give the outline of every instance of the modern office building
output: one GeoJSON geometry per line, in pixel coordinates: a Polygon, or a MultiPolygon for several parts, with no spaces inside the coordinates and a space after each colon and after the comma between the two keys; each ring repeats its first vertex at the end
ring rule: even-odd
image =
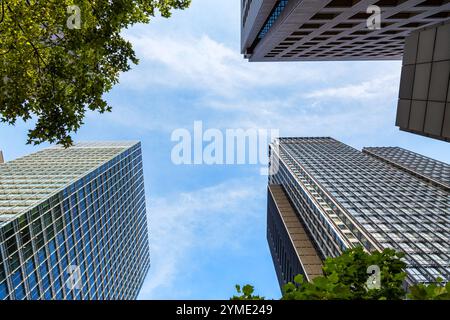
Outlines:
{"type": "Polygon", "coordinates": [[[275,61],[325,61],[348,60],[400,60],[404,56],[396,124],[402,130],[450,142],[450,0],[250,0],[241,0],[241,53],[252,62],[275,61]]]}
{"type": "Polygon", "coordinates": [[[450,216],[449,165],[399,148],[365,148],[364,153],[331,138],[280,138],[270,145],[270,169],[268,193],[268,225],[267,236],[280,286],[292,281],[296,274],[304,274],[308,280],[321,274],[320,264],[323,259],[340,255],[344,249],[361,246],[369,252],[386,248],[393,248],[406,253],[408,283],[431,283],[440,277],[448,282],[450,278],[450,216]]]}
{"type": "Polygon", "coordinates": [[[68,149],[53,147],[0,165],[0,300],[9,299],[136,299],[150,264],[141,147],[139,142],[87,142],[76,144],[68,149]]]}
{"type": "Polygon", "coordinates": [[[241,0],[242,11],[241,26],[241,51],[251,61],[309,61],[332,60],[389,60],[402,58],[405,39],[412,31],[439,23],[450,19],[450,1],[446,0],[334,0],[241,0]],[[367,9],[374,4],[381,9],[381,24],[379,29],[368,29],[368,22],[373,13],[367,9]]]}

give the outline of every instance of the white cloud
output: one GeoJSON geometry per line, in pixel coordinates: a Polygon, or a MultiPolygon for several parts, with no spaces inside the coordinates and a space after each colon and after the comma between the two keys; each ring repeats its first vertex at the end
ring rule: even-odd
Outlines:
{"type": "Polygon", "coordinates": [[[257,184],[253,179],[230,180],[214,186],[162,198],[150,198],[150,206],[148,210],[150,234],[151,270],[141,291],[141,297],[146,299],[165,298],[164,293],[173,290],[183,290],[179,282],[183,280],[183,275],[195,269],[195,263],[192,259],[191,255],[196,252],[229,248],[234,251],[238,251],[246,229],[254,223],[256,217],[262,213],[256,211],[255,207],[263,201],[265,194],[263,184],[257,184]]]}
{"type": "Polygon", "coordinates": [[[191,126],[194,120],[204,120],[211,127],[226,128],[237,127],[276,128],[293,134],[338,133],[346,130],[350,133],[373,130],[380,125],[392,125],[393,120],[386,117],[386,112],[393,109],[398,92],[400,66],[398,62],[333,62],[309,63],[305,62],[273,63],[250,63],[242,58],[238,47],[232,48],[205,34],[194,35],[188,32],[170,29],[160,32],[150,28],[139,28],[128,31],[126,36],[132,42],[141,61],[140,65],[122,76],[120,88],[132,91],[137,96],[150,98],[149,105],[153,103],[151,95],[158,95],[160,91],[165,100],[157,105],[159,113],[146,106],[120,106],[114,121],[145,130],[171,130],[181,127],[191,126]],[[173,101],[187,92],[192,98],[178,103],[187,103],[182,109],[189,112],[171,115],[171,110],[178,110],[173,101]],[[351,120],[354,125],[347,127],[341,125],[351,120]],[[365,121],[359,121],[361,116],[365,121]]]}
{"type": "Polygon", "coordinates": [[[321,67],[310,63],[301,64],[275,63],[248,63],[240,53],[238,47],[230,48],[206,35],[197,36],[187,35],[183,36],[167,34],[163,35],[146,29],[139,32],[129,32],[126,37],[132,42],[137,54],[141,59],[141,66],[122,76],[121,82],[136,89],[146,89],[149,85],[162,84],[169,87],[184,88],[193,88],[226,97],[235,96],[235,92],[243,92],[254,88],[269,87],[282,87],[291,86],[300,81],[307,81],[311,83],[324,81],[344,71],[342,68],[337,67],[332,75],[326,72],[326,66],[321,67]]]}
{"type": "Polygon", "coordinates": [[[133,44],[141,63],[123,76],[117,90],[133,97],[131,101],[116,102],[114,115],[108,115],[108,120],[141,132],[156,131],[169,133],[177,128],[191,128],[195,120],[203,120],[205,127],[222,129],[229,128],[250,128],[280,129],[282,135],[327,135],[345,137],[374,134],[378,131],[387,132],[385,128],[393,128],[400,73],[400,62],[322,62],[248,63],[240,53],[237,40],[234,47],[206,30],[196,32],[186,29],[175,18],[161,29],[142,26],[128,30],[126,36],[133,44]]]}
{"type": "Polygon", "coordinates": [[[315,90],[304,95],[306,98],[315,99],[335,99],[362,100],[369,102],[373,99],[379,99],[382,97],[391,97],[398,94],[399,86],[399,80],[400,74],[390,74],[355,84],[354,83],[336,87],[326,88],[315,90]]]}

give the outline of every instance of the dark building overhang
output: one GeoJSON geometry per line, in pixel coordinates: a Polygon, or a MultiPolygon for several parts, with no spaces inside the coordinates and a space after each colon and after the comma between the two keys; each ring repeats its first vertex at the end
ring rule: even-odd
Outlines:
{"type": "Polygon", "coordinates": [[[412,33],[406,40],[402,69],[396,124],[401,130],[450,142],[450,20],[439,24],[418,30],[412,33]]]}
{"type": "Polygon", "coordinates": [[[245,0],[246,5],[250,2],[247,15],[253,18],[247,18],[242,28],[242,53],[251,48],[253,52],[249,57],[249,61],[309,61],[332,60],[400,60],[403,53],[404,40],[410,33],[418,28],[429,26],[450,19],[450,4],[448,0],[358,0],[288,0],[283,9],[262,38],[258,38],[272,12],[283,1],[263,0],[245,0]],[[368,6],[375,5],[381,7],[381,28],[372,30],[367,27],[367,20],[373,13],[367,13],[368,6]]]}

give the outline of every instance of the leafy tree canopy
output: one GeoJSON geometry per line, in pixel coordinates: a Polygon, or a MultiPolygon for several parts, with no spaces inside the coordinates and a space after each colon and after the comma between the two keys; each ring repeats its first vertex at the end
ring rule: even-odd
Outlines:
{"type": "Polygon", "coordinates": [[[264,297],[262,297],[258,295],[254,295],[254,287],[250,285],[244,285],[241,290],[241,285],[236,285],[235,287],[238,294],[239,295],[235,295],[230,299],[233,300],[264,300],[264,297]]]}
{"type": "Polygon", "coordinates": [[[382,252],[367,253],[360,247],[343,252],[341,256],[334,258],[327,258],[324,263],[323,269],[324,275],[315,278],[310,282],[304,281],[303,276],[299,275],[295,279],[296,284],[289,283],[284,288],[284,292],[283,299],[294,300],[354,299],[401,299],[404,295],[403,282],[406,276],[403,270],[407,265],[400,259],[405,255],[402,253],[398,253],[390,249],[386,249],[382,252]],[[380,271],[379,288],[374,289],[367,286],[368,279],[370,275],[366,272],[370,266],[378,266],[380,271]]]}
{"type": "Polygon", "coordinates": [[[36,119],[35,127],[28,133],[28,143],[55,142],[68,146],[72,144],[71,133],[76,132],[83,123],[83,119],[88,109],[102,113],[112,109],[102,97],[118,81],[119,73],[129,71],[130,63],[137,64],[138,60],[131,44],[120,35],[122,30],[136,23],[148,23],[158,10],[163,17],[170,17],[172,9],[183,9],[189,6],[191,0],[13,0],[0,0],[0,120],[13,125],[18,119],[26,120],[36,119]]]}
{"type": "Polygon", "coordinates": [[[408,299],[415,300],[450,300],[450,282],[443,284],[443,279],[437,278],[437,283],[427,284],[429,285],[423,284],[418,284],[410,288],[410,293],[407,295],[408,299]]]}
{"type": "MultiPolygon", "coordinates": [[[[404,254],[388,248],[381,252],[368,253],[359,247],[345,251],[340,257],[326,259],[323,268],[324,275],[315,278],[310,282],[305,281],[303,275],[295,276],[295,283],[289,283],[284,286],[282,300],[331,300],[335,299],[394,300],[402,299],[421,300],[450,300],[450,283],[443,284],[441,279],[437,279],[437,284],[418,284],[410,287],[408,295],[404,290],[403,283],[406,277],[404,270],[406,265],[402,260],[404,254]],[[379,287],[368,286],[368,280],[371,275],[366,272],[370,266],[379,266],[379,287]]],[[[252,285],[246,285],[242,294],[239,286],[237,286],[239,296],[235,296],[231,299],[248,300],[261,300],[260,296],[253,295],[254,289],[252,285]]]]}

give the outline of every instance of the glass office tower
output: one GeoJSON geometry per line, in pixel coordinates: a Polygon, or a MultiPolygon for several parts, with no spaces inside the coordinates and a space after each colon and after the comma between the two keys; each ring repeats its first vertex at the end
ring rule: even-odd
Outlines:
{"type": "Polygon", "coordinates": [[[150,264],[141,147],[139,142],[92,142],[75,144],[72,148],[53,147],[0,165],[0,300],[5,299],[136,299],[150,264]]]}
{"type": "Polygon", "coordinates": [[[446,181],[450,166],[399,148],[367,148],[362,152],[331,138],[279,138],[270,147],[270,166],[268,206],[268,239],[280,285],[293,280],[294,275],[301,273],[309,279],[318,274],[316,255],[322,258],[339,256],[344,249],[361,246],[370,251],[393,248],[406,253],[408,283],[434,282],[438,276],[448,282],[450,275],[450,193],[446,181]],[[285,214],[291,207],[295,214],[294,218],[285,214]]]}

